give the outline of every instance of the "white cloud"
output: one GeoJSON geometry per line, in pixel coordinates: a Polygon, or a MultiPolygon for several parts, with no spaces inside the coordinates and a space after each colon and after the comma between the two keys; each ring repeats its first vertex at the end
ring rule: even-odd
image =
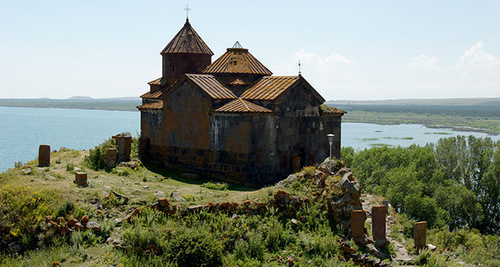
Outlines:
{"type": "Polygon", "coordinates": [[[406,66],[410,78],[408,81],[410,90],[422,93],[424,98],[443,97],[498,97],[500,94],[500,60],[493,55],[489,54],[484,51],[484,45],[482,41],[478,41],[455,62],[446,66],[441,66],[437,58],[424,55],[416,56],[411,63],[406,66]]]}
{"type": "Polygon", "coordinates": [[[411,70],[415,70],[420,69],[430,71],[439,71],[442,69],[437,66],[437,61],[439,60],[435,57],[429,57],[425,55],[421,55],[414,57],[414,58],[412,62],[405,67],[411,70]]]}
{"type": "Polygon", "coordinates": [[[298,74],[298,63],[301,62],[301,71],[304,78],[326,99],[335,99],[346,98],[338,95],[342,91],[346,88],[350,88],[356,84],[355,71],[357,65],[355,61],[339,54],[333,53],[324,58],[314,53],[307,52],[302,49],[294,54],[289,62],[283,65],[272,67],[274,75],[283,75],[298,74]]]}
{"type": "Polygon", "coordinates": [[[391,56],[383,56],[378,58],[372,63],[365,61],[358,62],[335,52],[323,58],[317,54],[301,50],[295,53],[286,64],[272,67],[275,75],[284,75],[297,74],[299,59],[302,65],[302,74],[317,91],[327,100],[351,99],[353,100],[417,98],[454,98],[477,97],[500,97],[500,59],[486,52],[482,41],[478,41],[461,55],[450,61],[444,62],[437,56],[431,56],[423,54],[416,56],[407,64],[402,66],[383,64],[391,56]]]}

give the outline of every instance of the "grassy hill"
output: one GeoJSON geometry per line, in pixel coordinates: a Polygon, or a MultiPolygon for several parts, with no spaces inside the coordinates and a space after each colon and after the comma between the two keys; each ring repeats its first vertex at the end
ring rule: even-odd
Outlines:
{"type": "MultiPolygon", "coordinates": [[[[222,266],[355,266],[355,262],[384,266],[406,264],[441,266],[459,266],[462,261],[473,264],[484,262],[498,264],[500,259],[490,258],[500,250],[498,239],[485,237],[469,229],[454,233],[437,229],[430,231],[428,239],[439,247],[435,252],[425,250],[418,253],[412,246],[412,220],[389,209],[387,233],[390,244],[383,248],[355,243],[349,235],[350,211],[357,205],[370,212],[372,205],[380,205],[384,198],[360,193],[356,178],[338,161],[334,163],[336,175],[327,175],[322,168],[309,167],[277,184],[262,188],[254,188],[228,184],[191,177],[175,171],[144,166],[137,161],[109,170],[94,170],[86,159],[90,151],[63,150],[51,153],[50,167],[37,167],[37,161],[20,164],[0,175],[0,266],[11,266],[222,266]],[[88,174],[88,187],[80,187],[73,183],[77,170],[88,174]],[[408,256],[404,261],[397,261],[403,252],[408,256]],[[475,253],[472,248],[490,252],[475,253]],[[453,244],[465,244],[465,248],[453,244]]],[[[372,236],[369,212],[365,225],[367,237],[372,236]]]]}

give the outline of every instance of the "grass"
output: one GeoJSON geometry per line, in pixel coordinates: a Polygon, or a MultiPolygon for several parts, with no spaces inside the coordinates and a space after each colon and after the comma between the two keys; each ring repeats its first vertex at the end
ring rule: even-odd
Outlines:
{"type": "MultiPolygon", "coordinates": [[[[9,257],[5,251],[0,254],[0,266],[49,266],[58,261],[64,266],[109,266],[114,264],[126,266],[208,266],[212,265],[235,266],[284,266],[287,259],[293,255],[295,264],[302,266],[352,266],[352,262],[340,261],[340,230],[330,221],[327,210],[321,201],[297,207],[287,206],[287,210],[294,211],[290,217],[278,208],[269,207],[259,212],[245,213],[243,206],[233,213],[213,213],[203,210],[198,213],[182,212],[169,216],[151,209],[144,209],[139,216],[134,216],[130,221],[122,220],[121,227],[115,228],[115,220],[124,218],[137,208],[154,204],[158,200],[152,193],[157,190],[162,191],[168,196],[174,191],[183,195],[187,202],[178,204],[180,209],[185,211],[189,205],[229,201],[241,203],[247,199],[255,203],[268,201],[274,198],[275,189],[271,187],[257,189],[235,185],[182,178],[178,172],[141,166],[138,170],[127,169],[128,176],[112,171],[86,169],[91,187],[81,188],[72,183],[74,166],[81,166],[88,151],[75,152],[67,150],[52,153],[51,158],[60,162],[47,168],[33,168],[33,174],[23,175],[24,163],[0,175],[0,226],[10,226],[7,233],[1,232],[1,243],[19,242],[26,252],[9,257]],[[45,219],[48,215],[54,218],[80,218],[85,215],[100,223],[102,229],[100,233],[93,233],[89,230],[73,233],[65,238],[52,234],[50,230],[39,232],[46,227],[45,219]],[[120,248],[114,248],[111,243],[105,243],[108,237],[121,240],[120,248]],[[112,190],[129,197],[129,202],[117,197],[112,190]],[[91,202],[97,198],[102,208],[101,213],[91,202]]],[[[443,250],[447,246],[453,249],[464,262],[477,264],[483,261],[491,265],[499,263],[494,255],[498,252],[498,237],[483,237],[474,232],[452,234],[444,231],[429,233],[429,240],[443,250]]],[[[293,183],[287,190],[290,194],[302,197],[309,196],[314,188],[315,167],[306,167],[299,173],[301,178],[293,183]]],[[[439,266],[446,258],[440,255],[429,254],[419,257],[420,261],[439,266]]],[[[411,235],[411,219],[397,217],[404,233],[411,235]]],[[[334,177],[329,180],[333,185],[339,182],[339,177],[334,177]]],[[[342,190],[332,190],[335,196],[343,194],[342,190]]],[[[374,203],[379,203],[383,198],[373,197],[374,203]]],[[[26,163],[34,167],[34,161],[26,163]]],[[[2,244],[2,249],[9,247],[2,244]]]]}

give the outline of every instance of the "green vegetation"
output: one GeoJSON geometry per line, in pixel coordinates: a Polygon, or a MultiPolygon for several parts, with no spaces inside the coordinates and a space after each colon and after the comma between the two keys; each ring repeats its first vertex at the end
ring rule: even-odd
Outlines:
{"type": "MultiPolygon", "coordinates": [[[[75,166],[82,166],[91,153],[86,151],[62,150],[51,154],[52,159],[60,162],[47,168],[35,168],[36,161],[21,164],[0,175],[0,266],[49,266],[57,262],[74,266],[284,266],[355,266],[352,261],[345,261],[343,242],[348,243],[360,254],[369,253],[367,247],[354,244],[344,232],[345,228],[332,214],[332,205],[347,196],[346,189],[340,186],[343,177],[322,175],[321,168],[305,167],[290,182],[278,199],[276,187],[256,189],[228,184],[182,178],[179,173],[169,170],[161,170],[139,164],[138,168],[117,167],[112,170],[97,170],[87,168],[90,187],[79,187],[72,183],[75,166]],[[85,216],[101,225],[98,231],[88,228],[78,231],[65,232],[58,229],[73,219],[82,221],[85,216]],[[178,192],[186,199],[185,203],[168,198],[169,203],[177,209],[172,213],[159,207],[158,197],[154,194],[157,190],[167,193],[178,192]],[[230,211],[214,209],[216,203],[235,203],[240,203],[230,211]],[[26,167],[31,169],[30,175],[23,172],[26,167]]],[[[356,152],[351,148],[343,148],[344,162],[354,170],[365,191],[387,197],[393,207],[390,211],[395,223],[390,232],[390,237],[406,245],[409,252],[416,256],[413,264],[433,266],[459,266],[459,262],[471,265],[499,266],[500,249],[498,207],[500,167],[500,143],[487,139],[458,137],[440,139],[437,145],[403,147],[378,147],[356,152]],[[428,242],[438,246],[436,251],[423,250],[419,252],[412,248],[413,227],[417,219],[429,221],[428,242]]],[[[381,251],[387,255],[395,254],[395,247],[392,243],[381,251]]],[[[383,197],[372,196],[373,202],[379,204],[383,197]]],[[[336,160],[336,171],[343,166],[343,162],[336,160]]],[[[367,223],[368,233],[372,227],[367,223]]]]}
{"type": "Polygon", "coordinates": [[[351,166],[357,175],[365,192],[385,196],[398,213],[408,214],[410,219],[427,221],[431,227],[448,227],[452,230],[466,227],[475,228],[486,234],[500,234],[500,208],[498,204],[500,200],[500,142],[494,142],[489,138],[481,138],[459,136],[448,138],[441,138],[437,144],[423,147],[413,145],[407,148],[399,147],[378,147],[356,152],[351,148],[343,148],[342,154],[347,166],[351,166]]]}
{"type": "Polygon", "coordinates": [[[334,106],[347,112],[343,117],[343,122],[356,122],[395,125],[396,124],[421,124],[431,127],[447,127],[459,130],[471,130],[500,134],[500,99],[496,98],[491,99],[461,99],[427,100],[409,100],[375,101],[329,101],[327,105],[334,106]]]}
{"type": "Polygon", "coordinates": [[[200,185],[208,189],[219,190],[227,190],[228,188],[228,184],[226,183],[217,183],[207,182],[202,184],[200,185]]]}

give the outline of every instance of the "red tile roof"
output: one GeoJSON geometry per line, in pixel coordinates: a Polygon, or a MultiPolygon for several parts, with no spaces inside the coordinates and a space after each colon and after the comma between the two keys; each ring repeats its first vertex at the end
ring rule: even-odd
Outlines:
{"type": "Polygon", "coordinates": [[[201,74],[186,74],[187,79],[199,88],[208,94],[211,98],[220,100],[227,99],[236,99],[237,97],[232,91],[222,85],[213,75],[201,74]]]}
{"type": "Polygon", "coordinates": [[[163,101],[156,101],[154,102],[145,104],[138,106],[136,107],[141,110],[150,109],[162,109],[163,107],[163,101]]]}
{"type": "Polygon", "coordinates": [[[283,93],[295,83],[300,79],[296,76],[266,76],[260,80],[253,86],[244,92],[241,96],[243,99],[258,100],[273,100],[283,93]]]}
{"type": "Polygon", "coordinates": [[[256,74],[261,75],[272,75],[272,72],[268,69],[251,54],[248,51],[248,49],[240,48],[228,48],[226,53],[225,53],[214,62],[206,68],[203,72],[209,74],[216,73],[218,74],[225,73],[256,74]]]}
{"type": "Polygon", "coordinates": [[[177,53],[183,53],[206,54],[213,55],[213,53],[210,49],[192,27],[187,19],[186,22],[182,29],[178,32],[174,38],[170,41],[160,54],[177,53]]]}
{"type": "Polygon", "coordinates": [[[238,98],[215,110],[215,112],[228,113],[269,113],[273,111],[271,110],[263,107],[242,99],[238,98]]]}

